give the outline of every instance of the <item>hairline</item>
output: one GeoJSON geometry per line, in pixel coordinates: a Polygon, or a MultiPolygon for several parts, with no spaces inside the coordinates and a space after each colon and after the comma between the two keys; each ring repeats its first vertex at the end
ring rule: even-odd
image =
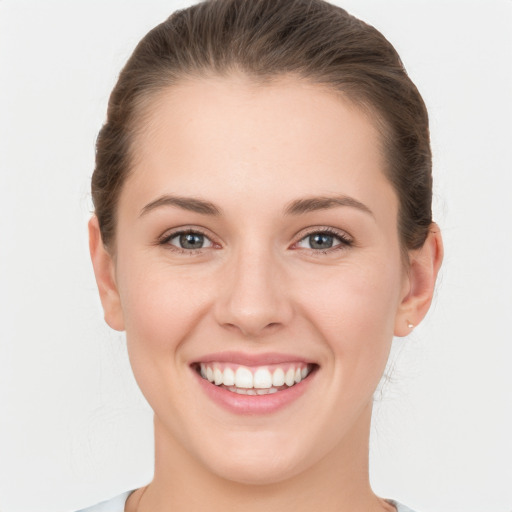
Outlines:
{"type": "Polygon", "coordinates": [[[398,201],[397,222],[396,228],[398,232],[400,247],[403,263],[408,266],[410,249],[403,238],[400,228],[400,220],[403,213],[400,198],[395,185],[391,179],[391,143],[392,128],[379,108],[364,93],[360,93],[347,86],[337,88],[327,76],[320,73],[308,75],[304,72],[294,71],[256,72],[246,69],[242,65],[233,64],[220,68],[204,66],[172,73],[168,72],[150,87],[144,89],[134,97],[133,108],[126,125],[130,132],[127,155],[128,164],[125,175],[117,194],[113,212],[113,221],[114,229],[107,248],[111,254],[115,254],[117,232],[119,199],[126,184],[138,165],[137,154],[134,147],[141,136],[146,131],[154,110],[153,108],[160,98],[169,91],[192,82],[216,79],[230,80],[238,77],[257,87],[269,87],[293,81],[320,88],[325,92],[345,102],[348,107],[358,109],[375,129],[378,135],[379,152],[383,160],[383,173],[394,191],[398,201]]]}

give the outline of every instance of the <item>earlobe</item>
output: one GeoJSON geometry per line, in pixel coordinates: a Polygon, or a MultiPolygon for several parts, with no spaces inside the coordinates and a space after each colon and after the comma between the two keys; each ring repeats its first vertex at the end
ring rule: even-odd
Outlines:
{"type": "Polygon", "coordinates": [[[443,244],[440,230],[436,223],[432,223],[426,241],[422,247],[409,253],[410,260],[407,281],[407,288],[398,309],[395,321],[395,336],[407,336],[414,327],[418,325],[427,313],[432,301],[436,279],[443,260],[443,244]]]}
{"type": "Polygon", "coordinates": [[[110,327],[119,331],[125,330],[120,298],[115,279],[114,264],[111,255],[105,247],[102,241],[97,217],[93,216],[90,220],[88,225],[89,237],[89,248],[97,285],[104,312],[104,316],[105,320],[110,327]]]}

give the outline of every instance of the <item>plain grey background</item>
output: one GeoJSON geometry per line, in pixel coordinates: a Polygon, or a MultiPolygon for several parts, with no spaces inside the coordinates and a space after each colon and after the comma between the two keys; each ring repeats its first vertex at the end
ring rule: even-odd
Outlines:
{"type": "MultiPolygon", "coordinates": [[[[152,417],[131,376],[122,335],[109,330],[104,323],[87,250],[86,223],[90,215],[89,182],[93,167],[94,143],[116,75],[140,38],[152,27],[188,1],[128,1],[0,0],[0,511],[5,512],[63,512],[91,504],[149,481],[152,473],[152,417]]],[[[379,29],[394,43],[430,110],[435,178],[435,216],[444,231],[446,256],[434,305],[425,322],[407,339],[396,341],[390,365],[393,377],[376,396],[371,453],[372,482],[377,493],[397,499],[422,512],[512,512],[512,336],[509,322],[512,311],[512,98],[512,2],[508,0],[455,1],[451,0],[349,0],[336,2],[379,29]]]]}

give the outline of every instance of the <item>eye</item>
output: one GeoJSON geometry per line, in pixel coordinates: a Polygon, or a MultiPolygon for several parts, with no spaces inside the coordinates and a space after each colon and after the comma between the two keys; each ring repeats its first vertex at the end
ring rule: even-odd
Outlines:
{"type": "Polygon", "coordinates": [[[162,241],[163,244],[167,243],[180,249],[185,250],[197,250],[212,247],[213,245],[210,239],[203,234],[199,232],[188,231],[184,232],[174,233],[162,241]]]}
{"type": "Polygon", "coordinates": [[[296,245],[296,247],[318,251],[326,251],[337,247],[341,248],[341,246],[350,246],[353,241],[346,236],[340,233],[334,233],[328,230],[314,232],[309,234],[300,240],[296,245]]]}

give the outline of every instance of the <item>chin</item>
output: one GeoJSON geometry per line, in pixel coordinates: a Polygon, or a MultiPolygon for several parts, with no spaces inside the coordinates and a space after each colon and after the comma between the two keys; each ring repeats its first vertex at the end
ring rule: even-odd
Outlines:
{"type": "MultiPolygon", "coordinates": [[[[201,450],[203,463],[211,473],[215,474],[224,479],[236,483],[248,485],[272,485],[290,479],[303,471],[308,464],[304,459],[304,453],[289,434],[285,442],[278,436],[267,433],[254,433],[254,438],[245,431],[239,432],[240,442],[236,439],[226,443],[222,442],[213,446],[211,450],[201,450]],[[208,451],[208,457],[204,456],[208,451]]],[[[296,440],[299,436],[293,436],[296,440]]],[[[312,465],[316,461],[310,461],[312,465]]]]}
{"type": "Polygon", "coordinates": [[[209,470],[223,479],[234,483],[246,485],[273,485],[289,479],[301,472],[296,464],[282,460],[271,460],[273,459],[248,461],[246,460],[217,461],[216,465],[210,465],[209,470]]]}

